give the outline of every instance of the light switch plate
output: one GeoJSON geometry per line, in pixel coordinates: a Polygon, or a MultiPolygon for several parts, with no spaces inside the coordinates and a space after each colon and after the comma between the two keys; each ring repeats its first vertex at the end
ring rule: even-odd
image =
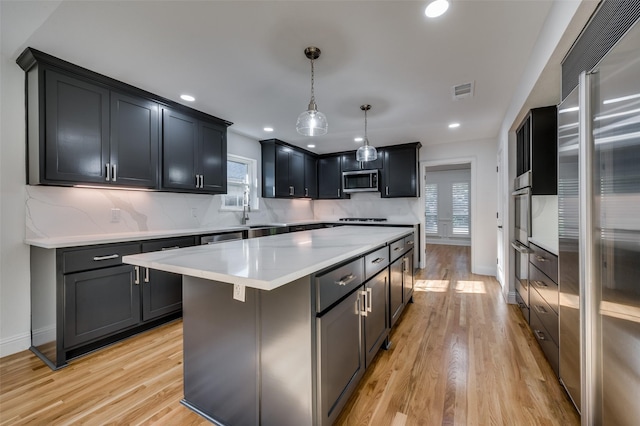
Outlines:
{"type": "Polygon", "coordinates": [[[234,284],[233,294],[233,298],[238,301],[245,302],[245,286],[238,284],[234,284]]]}
{"type": "Polygon", "coordinates": [[[116,223],[120,222],[120,209],[118,208],[111,208],[111,221],[112,223],[116,223]]]}

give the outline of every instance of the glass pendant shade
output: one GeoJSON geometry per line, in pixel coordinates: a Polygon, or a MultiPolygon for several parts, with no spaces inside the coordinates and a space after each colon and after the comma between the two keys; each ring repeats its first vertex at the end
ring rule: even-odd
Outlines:
{"type": "Polygon", "coordinates": [[[314,136],[325,135],[328,130],[328,125],[327,120],[324,114],[314,109],[310,109],[302,112],[298,117],[296,125],[296,129],[299,134],[306,136],[314,136]]]}
{"type": "Polygon", "coordinates": [[[372,146],[367,144],[358,148],[356,152],[356,161],[372,161],[377,159],[377,150],[372,146]]]}
{"type": "Polygon", "coordinates": [[[356,161],[362,162],[367,161],[373,161],[377,159],[377,151],[374,146],[369,145],[369,141],[367,135],[367,111],[371,109],[371,105],[366,104],[360,106],[360,110],[364,111],[365,117],[365,128],[364,145],[358,148],[356,152],[356,161]]]}

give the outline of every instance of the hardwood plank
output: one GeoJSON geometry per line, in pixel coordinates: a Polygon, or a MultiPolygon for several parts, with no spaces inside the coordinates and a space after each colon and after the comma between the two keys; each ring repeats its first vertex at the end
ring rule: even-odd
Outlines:
{"type": "MultiPolygon", "coordinates": [[[[427,268],[416,277],[415,303],[408,305],[390,336],[392,344],[389,350],[381,350],[337,421],[336,425],[491,425],[579,425],[579,418],[554,375],[517,307],[508,305],[503,300],[500,287],[494,278],[470,274],[469,247],[427,245],[427,268]]],[[[0,425],[33,424],[61,425],[65,424],[206,425],[210,423],[182,405],[182,321],[175,321],[73,361],[65,368],[54,373],[28,350],[0,359],[0,425]]]]}

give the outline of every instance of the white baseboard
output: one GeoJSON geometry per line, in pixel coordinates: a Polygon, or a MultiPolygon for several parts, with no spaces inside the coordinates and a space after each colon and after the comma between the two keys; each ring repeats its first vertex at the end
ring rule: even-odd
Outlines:
{"type": "Polygon", "coordinates": [[[0,340],[0,358],[20,352],[28,349],[31,345],[31,333],[23,333],[18,335],[13,336],[0,340]]]}
{"type": "Polygon", "coordinates": [[[444,245],[465,246],[471,246],[471,241],[467,239],[455,239],[435,238],[426,238],[425,240],[426,244],[440,244],[444,245]]]}
{"type": "Polygon", "coordinates": [[[507,298],[507,302],[510,304],[517,304],[516,297],[516,292],[514,291],[510,291],[508,294],[507,298]]]}
{"type": "Polygon", "coordinates": [[[472,273],[474,274],[483,275],[496,276],[496,269],[494,265],[490,266],[477,266],[474,268],[472,268],[472,273]]]}

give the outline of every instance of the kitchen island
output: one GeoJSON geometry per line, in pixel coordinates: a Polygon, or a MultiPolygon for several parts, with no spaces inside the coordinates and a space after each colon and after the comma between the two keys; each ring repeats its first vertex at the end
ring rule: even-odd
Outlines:
{"type": "Polygon", "coordinates": [[[227,425],[325,425],[333,422],[364,372],[368,347],[374,347],[373,354],[387,340],[390,326],[388,303],[389,283],[388,265],[392,250],[407,253],[403,241],[413,241],[411,228],[343,226],[160,252],[126,256],[122,260],[135,266],[183,274],[184,372],[184,404],[215,423],[227,425]],[[372,336],[378,317],[383,330],[372,336]]]}

